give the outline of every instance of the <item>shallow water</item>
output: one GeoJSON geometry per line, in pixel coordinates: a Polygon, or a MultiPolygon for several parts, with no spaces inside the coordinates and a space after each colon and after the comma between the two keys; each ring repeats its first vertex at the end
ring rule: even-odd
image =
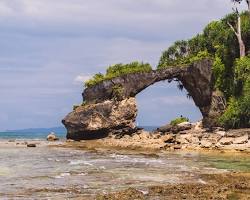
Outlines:
{"type": "Polygon", "coordinates": [[[35,149],[16,147],[11,147],[7,148],[0,148],[0,199],[61,199],[83,197],[90,198],[99,193],[104,193],[131,187],[135,187],[143,191],[146,190],[146,186],[169,183],[199,182],[204,183],[199,174],[206,173],[220,173],[226,170],[237,170],[250,171],[250,157],[242,159],[238,157],[232,157],[228,158],[215,156],[194,154],[189,153],[177,154],[170,153],[157,156],[150,156],[139,154],[135,155],[127,153],[123,154],[108,152],[85,151],[61,148],[43,147],[33,148],[35,149]]]}

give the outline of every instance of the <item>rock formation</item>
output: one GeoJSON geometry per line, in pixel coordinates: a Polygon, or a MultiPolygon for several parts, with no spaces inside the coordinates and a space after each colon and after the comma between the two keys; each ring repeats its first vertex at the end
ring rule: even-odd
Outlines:
{"type": "Polygon", "coordinates": [[[193,99],[195,104],[200,110],[203,116],[203,124],[207,127],[211,127],[216,125],[217,118],[221,115],[225,108],[225,101],[223,96],[213,91],[214,86],[214,82],[212,70],[212,61],[208,59],[205,59],[186,66],[174,67],[170,67],[160,70],[153,70],[150,72],[137,73],[125,75],[104,81],[94,86],[86,88],[83,93],[84,105],[77,108],[72,112],[66,116],[63,122],[68,131],[67,138],[77,140],[99,138],[107,136],[110,133],[118,134],[119,133],[132,133],[136,131],[135,121],[137,114],[137,110],[135,96],[143,90],[153,84],[160,81],[166,80],[170,81],[177,80],[181,82],[187,91],[189,96],[193,99]]]}

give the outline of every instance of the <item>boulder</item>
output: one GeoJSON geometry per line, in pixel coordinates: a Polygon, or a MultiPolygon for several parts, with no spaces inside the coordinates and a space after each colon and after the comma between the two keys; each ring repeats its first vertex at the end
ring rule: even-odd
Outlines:
{"type": "Polygon", "coordinates": [[[205,139],[202,139],[200,143],[200,146],[203,148],[208,148],[212,147],[213,144],[211,144],[213,143],[205,139]]]}
{"type": "Polygon", "coordinates": [[[81,106],[76,109],[64,118],[63,123],[67,130],[67,139],[80,140],[93,139],[97,139],[106,137],[110,134],[122,134],[133,133],[137,131],[135,124],[137,114],[136,99],[131,97],[132,98],[125,99],[121,101],[112,100],[108,100],[101,103],[87,105],[81,106]]]}
{"type": "Polygon", "coordinates": [[[31,143],[26,145],[28,146],[26,147],[31,147],[32,148],[36,147],[36,144],[31,143]]]}
{"type": "Polygon", "coordinates": [[[164,133],[169,132],[171,132],[171,129],[174,127],[172,125],[168,124],[166,125],[165,125],[161,127],[157,128],[157,131],[164,133]]]}
{"type": "Polygon", "coordinates": [[[168,124],[157,129],[157,131],[164,133],[172,133],[176,134],[182,131],[190,130],[191,129],[193,125],[189,122],[184,122],[177,125],[174,125],[168,124]]]}
{"type": "Polygon", "coordinates": [[[166,143],[174,143],[175,141],[175,137],[173,135],[167,134],[169,135],[165,135],[160,138],[166,143]]]}
{"type": "Polygon", "coordinates": [[[233,144],[234,138],[230,137],[225,137],[221,138],[222,139],[218,142],[222,145],[229,145],[233,144]]]}
{"type": "Polygon", "coordinates": [[[246,134],[240,137],[234,138],[233,143],[236,144],[244,144],[248,143],[248,134],[246,134]]]}
{"type": "Polygon", "coordinates": [[[239,129],[229,130],[226,134],[227,137],[239,137],[247,135],[250,136],[250,129],[249,128],[247,129],[239,129]]]}
{"type": "Polygon", "coordinates": [[[52,132],[51,132],[47,137],[47,141],[56,141],[60,139],[56,136],[56,134],[52,132]]]}

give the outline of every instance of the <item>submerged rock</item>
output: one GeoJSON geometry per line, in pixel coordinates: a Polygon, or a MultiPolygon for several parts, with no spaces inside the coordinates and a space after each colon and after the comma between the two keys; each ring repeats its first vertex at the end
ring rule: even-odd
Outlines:
{"type": "Polygon", "coordinates": [[[28,146],[26,147],[32,147],[32,148],[36,147],[36,144],[31,143],[26,145],[28,146]]]}
{"type": "Polygon", "coordinates": [[[51,132],[47,137],[47,141],[55,141],[59,140],[59,139],[54,132],[51,132]]]}

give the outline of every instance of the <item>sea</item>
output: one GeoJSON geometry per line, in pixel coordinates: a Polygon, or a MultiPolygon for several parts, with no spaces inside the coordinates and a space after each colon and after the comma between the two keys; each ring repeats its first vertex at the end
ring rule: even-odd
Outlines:
{"type": "MultiPolygon", "coordinates": [[[[46,139],[48,134],[52,132],[56,134],[56,136],[60,139],[65,139],[67,131],[66,130],[64,127],[54,127],[52,128],[37,128],[18,130],[8,130],[1,132],[0,133],[0,139],[28,139],[35,140],[46,139]]],[[[143,128],[147,131],[152,131],[158,128],[156,127],[158,126],[143,126],[139,128],[143,128]]]]}
{"type": "MultiPolygon", "coordinates": [[[[40,145],[46,143],[47,134],[51,132],[55,132],[57,136],[63,139],[66,135],[66,130],[61,127],[58,128],[40,129],[12,130],[0,133],[0,199],[14,199],[22,200],[45,199],[57,200],[62,199],[95,199],[95,195],[109,193],[126,189],[131,187],[147,193],[150,186],[181,183],[201,183],[205,184],[200,175],[205,174],[223,173],[231,171],[242,172],[250,172],[250,156],[242,157],[237,155],[233,156],[214,155],[186,152],[160,152],[156,154],[138,152],[134,151],[107,150],[98,148],[89,150],[72,147],[40,145]],[[36,148],[28,148],[25,144],[30,141],[38,143],[36,148]]],[[[154,130],[156,127],[148,127],[147,129],[154,130]]]]}
{"type": "Polygon", "coordinates": [[[35,140],[46,139],[48,134],[52,133],[51,132],[55,133],[58,138],[61,139],[66,138],[66,129],[63,127],[56,127],[52,128],[35,128],[31,129],[15,130],[9,130],[1,132],[0,133],[0,139],[26,139],[35,140]]]}

